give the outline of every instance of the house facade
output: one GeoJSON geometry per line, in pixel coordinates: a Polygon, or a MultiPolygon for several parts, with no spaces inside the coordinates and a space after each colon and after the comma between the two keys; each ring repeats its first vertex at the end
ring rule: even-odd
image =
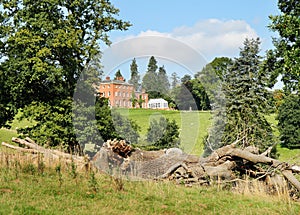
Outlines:
{"type": "Polygon", "coordinates": [[[133,85],[126,82],[125,81],[123,77],[120,77],[115,80],[111,80],[110,77],[106,77],[106,79],[100,83],[99,89],[99,93],[101,97],[109,98],[109,102],[112,107],[132,108],[138,108],[139,106],[138,102],[136,102],[134,107],[132,105],[133,101],[132,103],[133,98],[140,99],[144,102],[141,103],[142,107],[140,108],[148,108],[148,94],[143,91],[141,92],[136,92],[133,85]]]}

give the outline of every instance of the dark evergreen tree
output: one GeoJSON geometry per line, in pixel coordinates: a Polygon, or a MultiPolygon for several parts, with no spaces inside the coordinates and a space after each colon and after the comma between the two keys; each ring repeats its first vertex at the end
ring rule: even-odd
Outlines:
{"type": "Polygon", "coordinates": [[[171,75],[171,88],[174,89],[179,83],[179,78],[176,72],[173,72],[171,75]]]}
{"type": "Polygon", "coordinates": [[[159,94],[166,95],[168,94],[170,89],[170,85],[168,77],[165,69],[163,65],[162,67],[159,67],[158,76],[157,74],[157,79],[158,83],[157,84],[158,88],[157,91],[161,93],[159,94]]]}
{"type": "Polygon", "coordinates": [[[218,147],[230,144],[240,139],[239,145],[243,148],[249,146],[254,146],[259,147],[261,151],[266,149],[275,143],[274,136],[270,125],[265,118],[267,102],[266,95],[267,92],[266,87],[265,73],[260,70],[261,62],[261,57],[258,55],[260,42],[259,39],[246,39],[243,47],[240,52],[240,57],[235,59],[233,64],[224,78],[223,88],[225,96],[226,106],[226,117],[224,131],[221,139],[221,143],[216,143],[216,146],[210,144],[210,150],[214,150],[218,147]]]}
{"type": "Polygon", "coordinates": [[[138,66],[136,62],[136,61],[135,57],[132,61],[131,66],[130,64],[131,77],[129,81],[130,84],[133,84],[135,91],[140,91],[140,76],[138,70],[138,66]]]}
{"type": "Polygon", "coordinates": [[[284,99],[284,101],[279,108],[278,121],[278,128],[280,132],[280,136],[281,144],[282,147],[286,147],[290,149],[300,148],[300,96],[297,94],[291,94],[284,99]]]}
{"type": "Polygon", "coordinates": [[[154,56],[151,56],[149,60],[148,67],[148,68],[145,75],[144,76],[142,81],[142,85],[143,89],[145,89],[147,93],[152,92],[157,92],[158,90],[158,79],[156,69],[157,71],[158,65],[157,67],[157,62],[154,56]]]}
{"type": "Polygon", "coordinates": [[[117,80],[118,80],[118,79],[123,77],[119,68],[115,74],[115,75],[114,79],[117,80]]]}

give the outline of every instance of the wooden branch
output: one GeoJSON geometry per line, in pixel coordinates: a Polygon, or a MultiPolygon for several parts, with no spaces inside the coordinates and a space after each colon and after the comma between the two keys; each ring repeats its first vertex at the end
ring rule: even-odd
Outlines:
{"type": "Polygon", "coordinates": [[[292,172],[293,171],[287,170],[283,170],[282,173],[285,178],[300,192],[300,183],[295,177],[292,172]]]}
{"type": "Polygon", "coordinates": [[[86,158],[79,156],[73,155],[56,150],[48,149],[45,148],[37,144],[32,140],[30,138],[26,137],[25,140],[18,138],[13,137],[12,140],[12,141],[24,146],[29,147],[31,151],[32,150],[36,151],[38,153],[42,153],[46,156],[48,157],[52,157],[56,159],[60,158],[65,159],[69,162],[72,160],[80,163],[84,163],[86,160],[86,158]]]}
{"type": "Polygon", "coordinates": [[[6,146],[5,147],[13,149],[21,152],[31,153],[35,154],[33,153],[38,153],[38,151],[33,149],[28,149],[17,146],[12,145],[4,142],[2,142],[2,146],[6,146]]]}

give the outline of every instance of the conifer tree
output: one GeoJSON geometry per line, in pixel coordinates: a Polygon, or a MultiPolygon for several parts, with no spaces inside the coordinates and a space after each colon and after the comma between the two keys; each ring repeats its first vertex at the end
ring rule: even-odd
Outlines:
{"type": "Polygon", "coordinates": [[[157,82],[158,88],[158,92],[159,92],[163,95],[164,95],[168,94],[170,87],[170,85],[166,71],[164,67],[164,66],[160,67],[159,66],[158,76],[157,74],[158,84],[157,82]]]}
{"type": "Polygon", "coordinates": [[[147,92],[157,92],[157,86],[158,88],[157,79],[157,75],[156,71],[158,67],[157,64],[157,62],[154,56],[151,56],[149,60],[148,67],[146,73],[143,78],[142,82],[142,86],[146,91],[147,92]]]}
{"type": "MultiPolygon", "coordinates": [[[[225,106],[224,110],[226,115],[225,122],[218,122],[213,126],[224,126],[224,132],[219,142],[215,142],[216,146],[211,144],[209,148],[213,151],[219,147],[230,144],[238,140],[240,147],[244,148],[248,146],[256,146],[262,151],[273,145],[275,143],[274,138],[270,124],[266,121],[265,116],[267,108],[267,96],[265,73],[261,69],[261,57],[258,55],[259,51],[260,40],[258,39],[246,39],[243,47],[240,51],[240,56],[234,60],[233,64],[229,69],[227,73],[224,77],[223,86],[225,102],[222,102],[225,106]]],[[[219,111],[220,116],[225,114],[219,111]]]]}
{"type": "Polygon", "coordinates": [[[130,64],[131,77],[129,81],[129,83],[134,85],[134,87],[135,91],[139,91],[140,89],[140,76],[138,70],[138,66],[136,62],[136,61],[135,57],[132,61],[131,66],[130,64]]]}

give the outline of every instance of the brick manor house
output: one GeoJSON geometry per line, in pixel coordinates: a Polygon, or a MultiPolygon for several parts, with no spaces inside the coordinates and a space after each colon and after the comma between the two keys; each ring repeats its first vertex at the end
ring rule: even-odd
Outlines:
{"type": "Polygon", "coordinates": [[[135,107],[132,106],[132,101],[133,95],[134,95],[136,99],[142,98],[143,100],[142,107],[140,108],[148,108],[148,95],[143,89],[142,92],[136,92],[133,85],[126,82],[125,81],[123,77],[118,77],[117,79],[111,80],[110,77],[106,77],[106,79],[100,83],[99,89],[99,93],[101,97],[104,97],[109,99],[110,106],[114,107],[131,108],[138,108],[139,104],[137,102],[135,107]]]}

